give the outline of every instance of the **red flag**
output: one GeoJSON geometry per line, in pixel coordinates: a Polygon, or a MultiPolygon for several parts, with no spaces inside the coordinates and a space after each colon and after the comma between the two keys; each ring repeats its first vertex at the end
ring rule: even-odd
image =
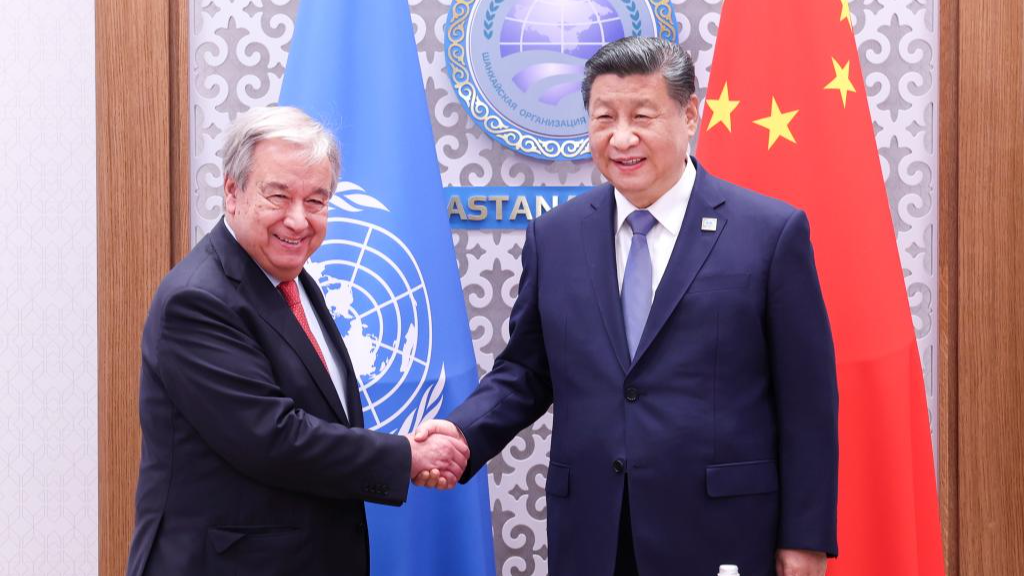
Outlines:
{"type": "Polygon", "coordinates": [[[896,243],[846,0],[726,0],[723,6],[699,140],[698,156],[710,173],[793,204],[808,213],[819,275],[833,330],[837,356],[840,403],[839,559],[830,563],[829,576],[864,576],[878,574],[929,576],[944,574],[934,470],[921,368],[896,243]]]}

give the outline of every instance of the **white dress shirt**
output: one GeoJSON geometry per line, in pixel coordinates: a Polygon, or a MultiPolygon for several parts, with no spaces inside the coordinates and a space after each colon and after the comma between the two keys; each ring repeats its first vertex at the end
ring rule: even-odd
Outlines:
{"type": "MultiPolygon", "coordinates": [[[[647,235],[647,241],[650,253],[652,266],[652,300],[666,269],[681,228],[696,177],[696,171],[692,162],[688,157],[686,165],[679,181],[647,209],[657,221],[647,235]]],[[[632,241],[633,232],[625,220],[629,215],[638,209],[619,191],[615,189],[616,213],[615,242],[618,285],[621,294],[625,268],[632,241]]]]}
{"type": "MultiPolygon", "coordinates": [[[[301,281],[296,277],[295,281],[298,287],[298,291],[304,313],[311,331],[324,357],[330,377],[346,415],[349,415],[345,393],[345,381],[344,376],[336,360],[339,354],[326,338],[318,317],[313,310],[310,300],[301,281]]],[[[257,264],[275,288],[282,282],[266,271],[257,264]]],[[[225,225],[233,237],[237,237],[225,218],[225,225]]]]}

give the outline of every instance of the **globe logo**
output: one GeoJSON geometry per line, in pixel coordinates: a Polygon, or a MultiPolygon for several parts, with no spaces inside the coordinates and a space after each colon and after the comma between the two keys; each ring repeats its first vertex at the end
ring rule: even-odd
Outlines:
{"type": "Polygon", "coordinates": [[[444,365],[437,367],[432,364],[432,321],[429,297],[418,263],[406,245],[393,233],[377,225],[346,215],[371,210],[388,210],[383,204],[353,183],[341,182],[332,200],[327,239],[306,264],[306,269],[321,287],[329,310],[343,338],[357,377],[366,428],[388,432],[409,433],[421,422],[435,416],[441,408],[445,383],[444,365]]]}
{"type": "Polygon", "coordinates": [[[588,122],[580,92],[585,62],[603,45],[628,35],[656,35],[675,42],[677,37],[674,11],[669,0],[467,0],[453,0],[447,24],[445,52],[448,69],[457,97],[478,126],[499,143],[524,155],[546,159],[579,159],[589,157],[588,122]]]}
{"type": "Polygon", "coordinates": [[[501,29],[499,46],[502,59],[508,61],[509,65],[519,70],[513,77],[515,84],[526,94],[542,103],[555,106],[568,96],[579,96],[585,62],[604,44],[620,39],[624,36],[622,20],[612,5],[606,0],[519,0],[511,4],[501,29]],[[553,53],[543,55],[539,61],[537,51],[553,53]]]}

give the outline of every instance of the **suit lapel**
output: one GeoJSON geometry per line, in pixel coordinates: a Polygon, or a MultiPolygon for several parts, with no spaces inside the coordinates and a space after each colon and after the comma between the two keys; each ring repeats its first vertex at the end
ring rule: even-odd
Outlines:
{"type": "Polygon", "coordinates": [[[327,371],[305,333],[280,294],[271,284],[261,270],[254,266],[255,273],[250,272],[249,276],[243,284],[243,289],[254,304],[258,312],[300,358],[325,400],[342,423],[348,425],[348,419],[345,414],[336,390],[327,371]]]}
{"type": "Polygon", "coordinates": [[[627,371],[630,364],[617,278],[615,246],[615,206],[611,185],[603,185],[596,199],[592,201],[593,212],[582,219],[581,225],[582,239],[597,304],[614,353],[623,371],[627,371]]]}
{"type": "Polygon", "coordinates": [[[681,228],[665,272],[657,289],[647,321],[632,366],[637,364],[663,327],[688,289],[722,233],[727,221],[717,209],[724,203],[716,188],[714,179],[691,158],[697,170],[697,175],[681,228]],[[701,230],[703,218],[716,218],[716,231],[701,230]]]}
{"type": "Polygon", "coordinates": [[[340,365],[344,379],[343,388],[345,392],[348,419],[352,427],[363,427],[362,407],[359,394],[360,380],[356,377],[349,354],[335,322],[326,305],[321,289],[314,279],[304,270],[299,277],[309,297],[315,312],[324,328],[326,337],[330,340],[333,348],[341,356],[335,359],[340,365]]]}
{"type": "MultiPolygon", "coordinates": [[[[221,256],[220,260],[227,275],[239,282],[239,293],[278,334],[301,360],[327,403],[342,424],[348,425],[349,421],[344,412],[339,398],[328,373],[308,338],[282,297],[263,272],[231,235],[222,220],[211,233],[215,249],[221,256]]],[[[319,291],[313,293],[307,287],[307,293],[314,302],[319,291]]]]}

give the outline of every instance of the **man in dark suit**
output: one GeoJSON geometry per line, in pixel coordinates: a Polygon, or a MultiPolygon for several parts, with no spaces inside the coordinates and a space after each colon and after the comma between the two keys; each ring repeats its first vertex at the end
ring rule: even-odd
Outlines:
{"type": "Polygon", "coordinates": [[[127,572],[128,576],[368,575],[368,545],[363,500],[399,506],[406,499],[410,476],[423,470],[436,470],[442,486],[462,473],[468,452],[463,444],[446,436],[444,442],[421,441],[364,430],[358,383],[344,345],[317,284],[302,267],[326,236],[328,203],[338,178],[340,160],[335,140],[322,126],[295,108],[260,108],[241,114],[227,134],[224,155],[224,218],[161,283],[151,307],[143,333],[140,407],[143,443],[136,507],[136,523],[127,572]]]}
{"type": "Polygon", "coordinates": [[[630,37],[603,47],[587,63],[583,85],[593,160],[609,181],[533,222],[527,232],[519,294],[510,319],[510,342],[473,395],[444,421],[427,422],[418,434],[443,433],[466,438],[472,453],[463,482],[554,403],[554,424],[546,488],[550,571],[554,575],[716,575],[719,564],[737,564],[742,576],[821,576],[827,555],[836,555],[837,443],[837,393],[832,339],[814,264],[807,219],[802,211],[713,177],[688,156],[688,142],[699,125],[692,60],[679,46],[659,39],[630,37]]]}

